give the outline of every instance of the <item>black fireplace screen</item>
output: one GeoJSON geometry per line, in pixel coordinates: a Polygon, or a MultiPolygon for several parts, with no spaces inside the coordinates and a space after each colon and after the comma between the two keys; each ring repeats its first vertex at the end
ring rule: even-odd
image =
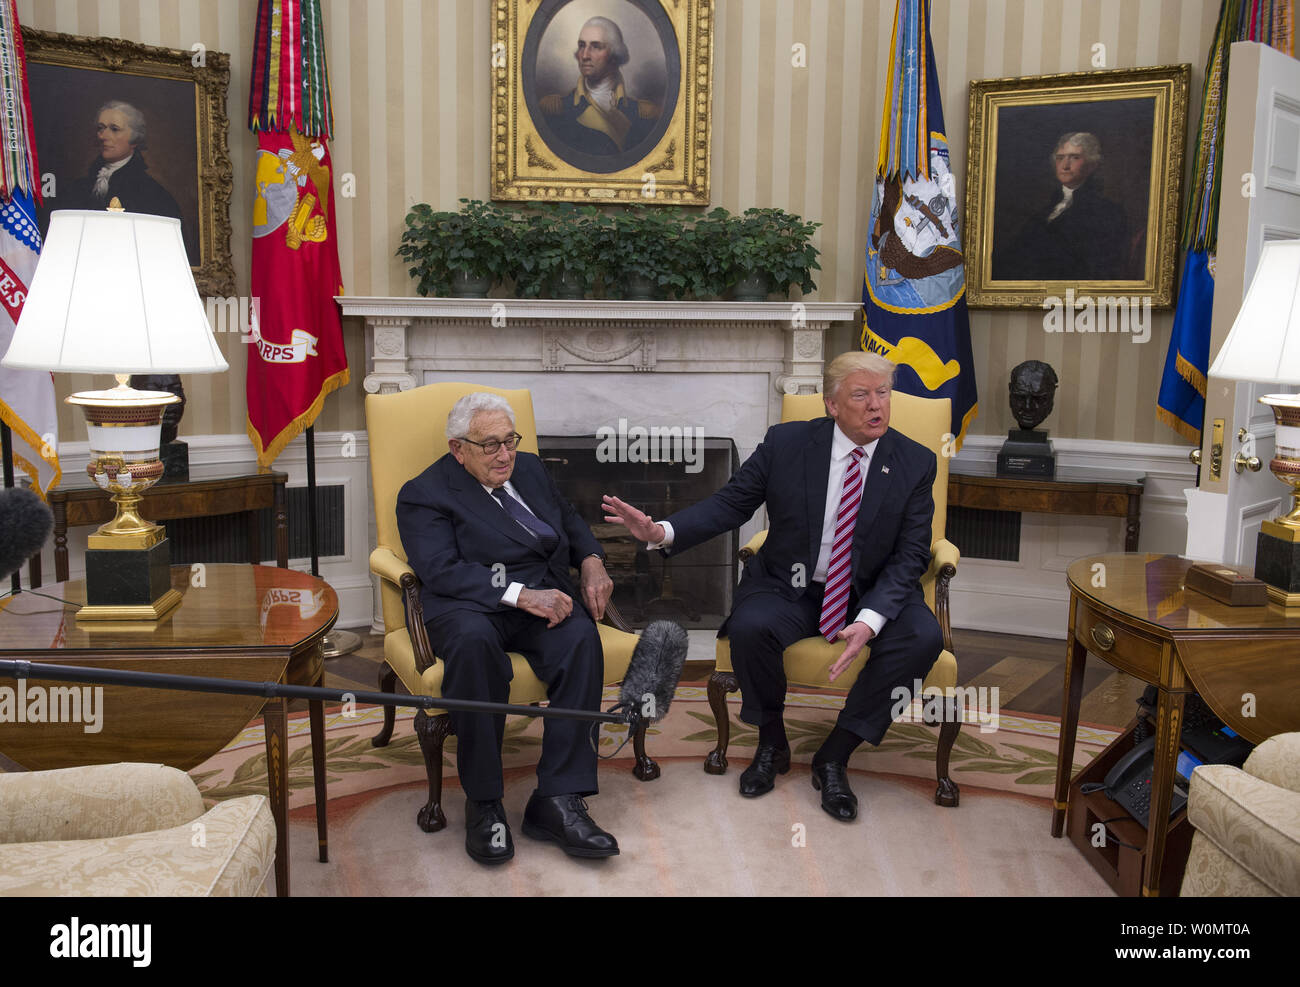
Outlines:
{"type": "Polygon", "coordinates": [[[738,532],[732,531],[670,559],[635,542],[621,525],[605,523],[600,499],[607,493],[620,497],[659,520],[708,496],[725,484],[740,463],[734,441],[726,438],[702,438],[687,457],[672,453],[668,444],[639,451],[635,445],[618,447],[592,436],[538,436],[540,453],[559,489],[591,527],[607,555],[607,568],[615,585],[613,600],[627,619],[638,628],[656,619],[671,619],[691,629],[717,629],[729,611],[738,574],[738,532]]]}

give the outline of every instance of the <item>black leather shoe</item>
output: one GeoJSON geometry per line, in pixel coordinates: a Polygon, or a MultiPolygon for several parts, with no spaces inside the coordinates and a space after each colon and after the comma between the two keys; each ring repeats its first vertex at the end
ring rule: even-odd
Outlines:
{"type": "Polygon", "coordinates": [[[787,773],[790,767],[790,748],[779,749],[771,745],[759,744],[750,765],[741,774],[739,787],[740,795],[747,797],[757,797],[773,790],[775,775],[787,773]]]}
{"type": "Polygon", "coordinates": [[[847,774],[845,765],[834,762],[826,762],[820,765],[813,764],[811,778],[813,787],[821,791],[821,807],[831,816],[842,821],[853,821],[857,814],[857,800],[848,783],[847,774]]]}
{"type": "Polygon", "coordinates": [[[601,858],[616,855],[620,852],[615,838],[595,824],[588,814],[586,802],[581,796],[573,794],[542,798],[535,790],[525,810],[522,828],[524,834],[535,839],[557,843],[571,856],[587,858],[601,858]]]}
{"type": "Polygon", "coordinates": [[[472,858],[482,863],[495,864],[510,860],[514,854],[514,847],[511,833],[500,800],[482,804],[467,798],[466,807],[466,851],[472,858]]]}

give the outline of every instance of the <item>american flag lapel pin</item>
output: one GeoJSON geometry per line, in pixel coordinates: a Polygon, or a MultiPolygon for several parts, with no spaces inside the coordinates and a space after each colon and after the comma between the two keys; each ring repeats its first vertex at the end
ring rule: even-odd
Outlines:
{"type": "Polygon", "coordinates": [[[888,474],[890,471],[888,465],[882,465],[881,470],[882,474],[888,474]]]}

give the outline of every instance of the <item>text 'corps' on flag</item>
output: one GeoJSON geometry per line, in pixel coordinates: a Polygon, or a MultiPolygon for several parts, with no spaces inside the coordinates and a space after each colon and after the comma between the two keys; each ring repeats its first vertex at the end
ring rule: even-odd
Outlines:
{"type": "Polygon", "coordinates": [[[881,353],[899,365],[894,387],[903,393],[952,400],[951,431],[958,449],[977,408],[958,216],[960,212],[950,166],[933,51],[929,36],[929,0],[898,0],[887,79],[877,175],[868,226],[863,296],[864,322],[861,343],[863,350],[881,353]]]}

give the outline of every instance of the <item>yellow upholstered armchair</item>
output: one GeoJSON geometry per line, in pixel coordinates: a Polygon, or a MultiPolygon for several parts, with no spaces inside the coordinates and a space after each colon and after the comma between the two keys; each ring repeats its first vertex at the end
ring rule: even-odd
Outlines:
{"type": "MultiPolygon", "coordinates": [[[[504,397],[514,409],[521,451],[538,454],[537,435],[531,395],[528,390],[505,390],[473,384],[448,382],[428,385],[395,394],[368,395],[365,401],[378,546],[370,556],[370,570],[380,577],[384,631],[384,661],[378,678],[381,691],[392,692],[398,678],[412,695],[440,696],[444,665],[433,655],[425,627],[418,578],[407,563],[397,525],[396,502],[401,487],[449,450],[444,427],[453,404],[466,394],[482,390],[504,397]]],[[[426,765],[430,799],[418,814],[417,823],[427,832],[439,831],[447,824],[441,806],[443,744],[452,727],[450,715],[417,710],[414,724],[426,765]]],[[[598,628],[603,649],[606,685],[622,681],[637,639],[611,601],[598,628]]],[[[510,653],[513,672],[509,700],[511,704],[537,704],[546,699],[545,688],[521,654],[510,653]]],[[[633,738],[635,776],[646,782],[659,776],[659,767],[645,755],[644,724],[633,738]]],[[[386,706],[384,727],[371,743],[382,747],[390,741],[395,721],[395,708],[386,706]]]]}
{"type": "MultiPolygon", "coordinates": [[[[945,537],[949,458],[942,454],[942,438],[950,429],[950,400],[915,397],[895,391],[892,396],[890,426],[935,452],[939,463],[933,490],[935,509],[932,530],[932,562],[921,581],[926,601],[936,615],[943,633],[944,649],[922,685],[925,692],[936,689],[948,696],[957,683],[957,666],[952,644],[949,614],[949,582],[955,572],[960,553],[945,537]]],[[[844,647],[840,642],[832,644],[817,636],[800,640],[786,649],[782,658],[789,685],[848,692],[871,654],[869,646],[833,685],[826,674],[844,647]]],[[[706,756],[704,770],[712,775],[726,772],[730,725],[725,695],[738,690],[739,684],[733,668],[729,640],[721,637],[717,642],[715,670],[708,683],[708,695],[718,731],[718,746],[706,756]]],[[[959,788],[949,777],[949,757],[961,725],[959,717],[950,713],[942,720],[936,760],[936,804],[953,807],[959,803],[959,788]]],[[[822,394],[784,396],[781,421],[811,420],[826,415],[822,394]]],[[[747,561],[762,544],[767,532],[761,532],[740,551],[741,561],[747,561]]]]}

